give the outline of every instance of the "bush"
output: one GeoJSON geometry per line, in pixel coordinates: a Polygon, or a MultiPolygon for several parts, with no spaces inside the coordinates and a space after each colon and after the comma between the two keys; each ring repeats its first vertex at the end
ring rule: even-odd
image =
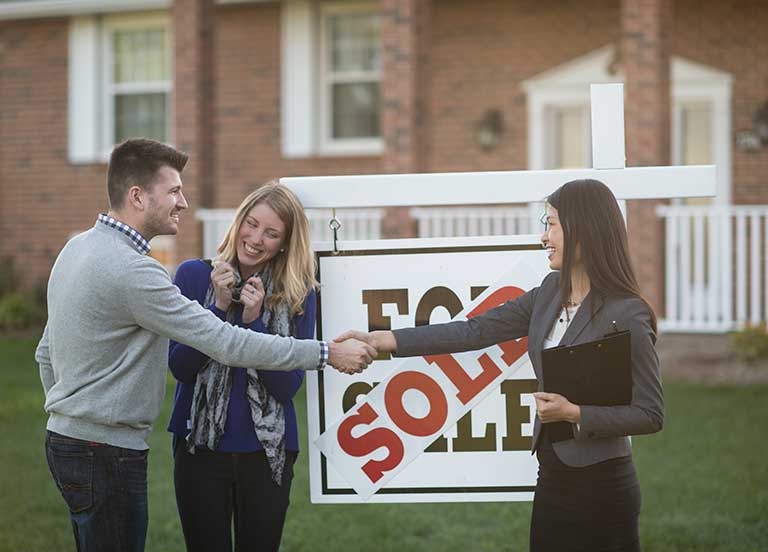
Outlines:
{"type": "Polygon", "coordinates": [[[741,329],[731,332],[729,336],[731,349],[738,358],[743,361],[749,363],[753,363],[768,358],[768,330],[764,322],[756,326],[747,326],[741,329]]]}
{"type": "Polygon", "coordinates": [[[19,282],[20,278],[17,270],[16,270],[14,261],[12,257],[0,257],[0,298],[12,293],[18,289],[19,282]]]}
{"type": "Polygon", "coordinates": [[[42,310],[36,302],[28,298],[17,292],[12,292],[0,298],[0,330],[15,330],[27,328],[42,321],[44,317],[42,310]]]}

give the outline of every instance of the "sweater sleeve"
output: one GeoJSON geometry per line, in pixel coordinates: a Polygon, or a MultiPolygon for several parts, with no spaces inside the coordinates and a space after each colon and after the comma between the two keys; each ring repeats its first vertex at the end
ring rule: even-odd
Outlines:
{"type": "Polygon", "coordinates": [[[35,358],[39,366],[39,372],[44,391],[46,395],[55,382],[49,347],[49,329],[47,323],[35,353],[35,358]]]}
{"type": "MultiPolygon", "coordinates": [[[[304,372],[300,370],[294,370],[290,372],[280,372],[260,371],[259,376],[272,396],[277,400],[284,403],[292,400],[300,388],[304,380],[304,372]]],[[[312,289],[305,299],[303,306],[304,313],[295,317],[296,336],[299,339],[314,339],[315,332],[316,292],[312,289]]]]}
{"type": "MultiPolygon", "coordinates": [[[[169,368],[176,379],[184,383],[194,383],[198,372],[208,361],[209,357],[198,350],[183,343],[171,339],[169,349],[169,368]]],[[[178,268],[173,282],[179,289],[183,296],[196,301],[202,305],[204,298],[199,291],[200,285],[196,285],[195,276],[208,277],[208,273],[197,275],[191,263],[187,262],[181,264],[178,268]]],[[[224,322],[227,314],[212,305],[209,310],[224,322]]]]}
{"type": "Polygon", "coordinates": [[[225,323],[198,303],[183,296],[160,263],[143,255],[127,265],[126,284],[126,304],[136,323],[140,326],[157,334],[187,345],[220,362],[235,367],[251,367],[268,370],[289,371],[296,369],[311,370],[319,368],[320,344],[313,340],[298,340],[294,338],[260,334],[225,323]]]}

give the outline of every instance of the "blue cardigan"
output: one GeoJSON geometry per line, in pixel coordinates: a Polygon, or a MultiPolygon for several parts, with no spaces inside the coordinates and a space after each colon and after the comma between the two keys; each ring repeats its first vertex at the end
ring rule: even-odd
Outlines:
{"type": "MultiPolygon", "coordinates": [[[[197,374],[209,359],[206,355],[186,345],[170,340],[169,367],[177,382],[173,409],[167,431],[174,433],[174,445],[178,438],[186,438],[189,432],[189,416],[197,374]]],[[[264,450],[254,430],[250,409],[246,396],[246,374],[244,369],[232,368],[233,379],[225,429],[217,450],[223,452],[249,452],[264,450]]],[[[298,369],[290,372],[259,371],[259,376],[270,394],[284,405],[286,432],[286,450],[299,451],[295,409],[292,400],[303,383],[304,371],[298,369]]],[[[203,304],[210,281],[211,266],[199,259],[185,261],[178,268],[173,281],[184,296],[203,304]]],[[[303,313],[294,318],[297,339],[313,339],[315,330],[316,294],[313,289],[304,300],[303,313]]],[[[238,306],[235,324],[258,332],[266,332],[262,321],[259,317],[248,326],[242,322],[242,307],[238,306]]],[[[226,313],[211,304],[210,310],[222,320],[226,320],[226,313]]]]}

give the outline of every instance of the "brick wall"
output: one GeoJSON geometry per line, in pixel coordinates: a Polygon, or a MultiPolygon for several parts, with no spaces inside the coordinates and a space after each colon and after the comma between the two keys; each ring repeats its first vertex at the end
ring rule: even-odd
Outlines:
{"type": "Polygon", "coordinates": [[[106,209],[105,167],[101,165],[70,166],[67,156],[68,50],[68,23],[66,19],[5,22],[0,25],[0,154],[0,257],[12,256],[24,274],[24,281],[29,285],[45,282],[56,255],[71,234],[89,228],[94,224],[96,213],[106,209]]]}
{"type": "MultiPolygon", "coordinates": [[[[426,24],[428,40],[423,50],[416,46],[415,57],[422,64],[415,81],[418,115],[410,124],[421,154],[412,161],[413,170],[446,171],[522,169],[527,165],[527,111],[520,81],[609,43],[617,44],[621,35],[621,2],[560,0],[555,2],[487,0],[433,0],[426,24]],[[498,147],[487,152],[476,145],[476,125],[486,109],[500,109],[505,127],[498,147]]],[[[71,166],[67,159],[67,19],[0,23],[0,254],[22,258],[29,280],[44,279],[59,248],[71,233],[92,226],[96,212],[105,208],[104,165],[71,166]]],[[[209,169],[213,182],[212,204],[216,207],[234,207],[254,187],[271,178],[293,175],[382,173],[383,157],[317,157],[283,160],[280,148],[280,7],[278,3],[214,6],[211,68],[215,89],[210,101],[213,154],[209,169]]],[[[754,112],[768,97],[768,19],[768,3],[753,1],[730,2],[675,0],[672,21],[672,53],[733,73],[733,130],[749,129],[754,112]]],[[[733,152],[733,202],[768,203],[768,148],[755,153],[733,152]]],[[[184,131],[205,98],[189,94],[189,83],[199,82],[200,75],[189,76],[193,57],[183,48],[175,58],[178,66],[177,95],[184,89],[184,101],[176,101],[177,132],[201,141],[200,131],[184,131]]],[[[179,255],[195,255],[199,251],[200,227],[189,214],[181,232],[189,238],[179,255]]],[[[199,206],[194,173],[200,160],[194,150],[187,177],[192,207],[199,206]]],[[[628,151],[633,151],[632,135],[628,132],[628,151]]]]}
{"type": "MultiPolygon", "coordinates": [[[[672,36],[672,52],[699,63],[710,65],[731,74],[733,79],[732,102],[732,119],[733,131],[731,143],[736,132],[751,129],[753,116],[756,110],[768,100],[768,7],[768,3],[760,1],[718,2],[714,1],[678,0],[674,3],[674,30],[672,36]]],[[[768,146],[756,152],[744,152],[734,147],[732,151],[732,202],[738,204],[768,204],[768,146]]]]}
{"type": "Polygon", "coordinates": [[[284,159],[281,154],[280,113],[280,7],[278,3],[269,3],[215,8],[215,80],[216,84],[215,105],[216,150],[214,174],[217,207],[234,207],[257,186],[271,179],[286,176],[373,174],[381,171],[381,157],[315,157],[284,159]]]}

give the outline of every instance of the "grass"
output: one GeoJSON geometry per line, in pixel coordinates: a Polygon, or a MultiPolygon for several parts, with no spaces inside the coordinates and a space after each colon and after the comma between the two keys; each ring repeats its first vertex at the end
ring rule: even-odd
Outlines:
{"type": "MultiPolygon", "coordinates": [[[[643,493],[641,538],[645,552],[720,551],[747,552],[768,550],[768,385],[712,387],[677,383],[666,385],[666,423],[663,433],[634,438],[634,451],[643,493]]],[[[309,504],[307,455],[301,454],[298,461],[282,549],[290,552],[330,549],[337,551],[439,550],[444,551],[526,551],[531,505],[527,503],[316,505],[309,504]]],[[[36,338],[0,338],[0,467],[0,552],[72,550],[74,546],[66,508],[49,475],[43,449],[46,416],[42,410],[43,396],[33,355],[36,338]]],[[[151,439],[149,478],[150,521],[147,551],[182,551],[183,543],[174,500],[169,434],[164,431],[172,398],[170,380],[164,408],[151,439]]],[[[303,393],[297,403],[300,421],[306,420],[303,393]]]]}

